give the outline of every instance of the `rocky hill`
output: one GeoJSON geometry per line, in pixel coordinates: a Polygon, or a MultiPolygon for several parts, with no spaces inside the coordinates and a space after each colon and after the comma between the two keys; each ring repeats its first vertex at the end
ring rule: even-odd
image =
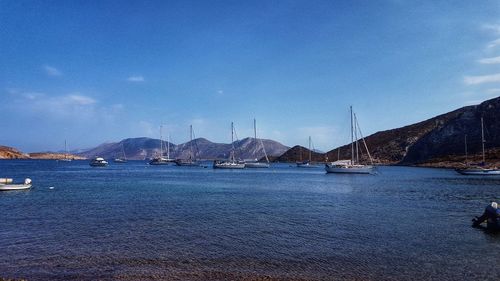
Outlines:
{"type": "MultiPolygon", "coordinates": [[[[302,146],[296,145],[281,155],[280,156],[271,158],[272,162],[290,162],[305,161],[309,159],[309,149],[306,148],[302,146]]],[[[314,151],[311,154],[312,163],[313,162],[324,162],[325,160],[325,156],[323,153],[319,153],[314,151]]]]}
{"type": "MultiPolygon", "coordinates": [[[[160,154],[160,140],[148,138],[130,138],[114,143],[107,143],[100,145],[95,148],[79,153],[79,155],[89,158],[99,156],[109,159],[118,157],[122,155],[122,146],[128,159],[142,160],[151,158],[160,154]]],[[[166,146],[169,145],[170,153],[170,158],[187,158],[191,149],[195,152],[198,158],[203,159],[215,159],[228,157],[231,148],[231,144],[215,143],[203,138],[197,138],[195,140],[178,145],[164,141],[164,146],[163,151],[166,156],[166,146]]],[[[260,145],[255,148],[255,142],[253,138],[245,138],[245,139],[234,142],[237,157],[242,159],[253,158],[260,158],[265,155],[260,145]]],[[[288,148],[280,143],[270,140],[261,140],[268,155],[274,156],[283,154],[288,148]]]]}
{"type": "Polygon", "coordinates": [[[28,159],[29,157],[30,156],[14,148],[5,146],[0,146],[0,159],[28,159]]]}

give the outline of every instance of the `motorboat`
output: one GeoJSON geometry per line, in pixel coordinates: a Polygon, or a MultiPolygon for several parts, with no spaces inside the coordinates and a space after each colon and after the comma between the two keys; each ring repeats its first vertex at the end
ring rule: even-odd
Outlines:
{"type": "Polygon", "coordinates": [[[15,184],[11,178],[0,178],[0,191],[19,190],[23,190],[28,189],[32,187],[32,181],[30,178],[26,178],[22,184],[15,184]]]}
{"type": "Polygon", "coordinates": [[[104,167],[108,165],[108,162],[101,157],[95,157],[94,160],[93,158],[89,164],[89,165],[93,167],[104,167]]]}

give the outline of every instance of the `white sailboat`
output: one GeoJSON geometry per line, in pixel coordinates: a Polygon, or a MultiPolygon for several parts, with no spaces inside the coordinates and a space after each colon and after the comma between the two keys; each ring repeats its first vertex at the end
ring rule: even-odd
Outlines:
{"type": "MultiPolygon", "coordinates": [[[[308,147],[309,153],[309,159],[305,161],[302,161],[296,162],[297,167],[302,168],[315,168],[318,166],[316,166],[311,163],[312,159],[312,154],[311,145],[312,139],[311,141],[311,136],[309,136],[309,143],[308,147]]],[[[300,157],[302,158],[302,150],[300,153],[300,157]]]]}
{"type": "Polygon", "coordinates": [[[60,159],[57,160],[59,161],[68,162],[72,161],[72,159],[68,157],[67,141],[65,139],[65,149],[64,158],[60,159]]]}
{"type": "Polygon", "coordinates": [[[465,147],[466,163],[467,167],[466,168],[456,169],[457,172],[463,175],[500,175],[500,169],[496,168],[497,167],[489,168],[484,167],[485,163],[485,147],[484,128],[484,124],[483,117],[481,117],[481,127],[482,149],[482,163],[478,166],[469,166],[467,156],[467,136],[465,136],[465,147]]]}
{"type": "Polygon", "coordinates": [[[351,105],[350,109],[351,119],[351,160],[341,160],[325,164],[325,169],[327,173],[359,174],[368,174],[372,173],[374,169],[373,165],[367,165],[359,164],[359,154],[358,139],[357,135],[358,129],[371,163],[374,164],[365,141],[363,137],[355,114],[353,114],[352,107],[351,105]]]}
{"type": "Polygon", "coordinates": [[[127,160],[124,148],[123,142],[124,141],[120,142],[121,146],[121,156],[118,157],[113,160],[116,163],[126,163],[127,161],[127,160]]]}
{"type": "Polygon", "coordinates": [[[255,144],[254,157],[256,157],[256,154],[258,149],[259,141],[262,148],[265,156],[266,162],[259,162],[257,158],[252,159],[248,161],[245,161],[245,167],[248,168],[269,168],[270,166],[269,160],[262,141],[261,139],[257,139],[256,128],[256,121],[254,118],[254,140],[255,144]]]}
{"type": "Polygon", "coordinates": [[[231,144],[232,146],[229,159],[225,161],[215,160],[213,164],[213,168],[216,169],[244,169],[245,167],[245,162],[241,161],[237,161],[235,157],[234,136],[234,125],[232,121],[231,123],[231,144]]]}
{"type": "Polygon", "coordinates": [[[159,156],[153,158],[149,163],[151,165],[167,165],[174,161],[173,159],[170,159],[169,155],[170,149],[169,151],[170,145],[170,137],[168,137],[167,146],[167,158],[164,158],[163,155],[163,148],[162,129],[162,124],[160,127],[160,151],[159,156]]]}
{"type": "Polygon", "coordinates": [[[181,166],[200,166],[200,164],[196,158],[196,154],[193,148],[193,129],[191,124],[190,126],[190,135],[189,150],[189,154],[187,159],[178,159],[175,161],[176,165],[181,166]]]}

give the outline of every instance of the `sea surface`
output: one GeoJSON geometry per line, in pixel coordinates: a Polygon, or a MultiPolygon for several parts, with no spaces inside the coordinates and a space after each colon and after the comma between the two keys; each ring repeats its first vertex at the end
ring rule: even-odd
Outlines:
{"type": "Polygon", "coordinates": [[[104,168],[91,168],[86,161],[63,162],[39,160],[0,160],[0,177],[11,177],[20,182],[29,176],[34,182],[32,190],[0,192],[0,278],[36,280],[367,280],[500,280],[500,236],[471,227],[471,217],[480,215],[490,200],[500,200],[500,177],[473,177],[456,174],[453,170],[403,167],[378,167],[378,175],[345,175],[325,174],[323,168],[302,169],[279,163],[268,169],[222,170],[201,167],[151,166],[142,161],[131,161],[125,164],[113,164],[104,168]]]}

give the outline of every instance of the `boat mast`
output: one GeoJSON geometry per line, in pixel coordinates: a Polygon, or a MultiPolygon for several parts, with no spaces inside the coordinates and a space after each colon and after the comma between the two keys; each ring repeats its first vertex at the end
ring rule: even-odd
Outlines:
{"type": "Polygon", "coordinates": [[[170,153],[169,155],[170,150],[169,152],[170,146],[170,134],[168,134],[167,145],[166,143],[167,147],[167,159],[170,159],[170,153]]]}
{"type": "Polygon", "coordinates": [[[467,135],[466,133],[464,138],[465,148],[465,164],[468,165],[468,158],[467,143],[467,135]]]}
{"type": "Polygon", "coordinates": [[[193,157],[192,142],[193,132],[192,125],[190,125],[190,159],[195,158],[193,157]]]}
{"type": "Polygon", "coordinates": [[[352,106],[350,106],[350,110],[351,126],[351,165],[355,164],[354,163],[354,136],[353,121],[352,106]]]}
{"type": "Polygon", "coordinates": [[[162,125],[160,125],[160,158],[163,157],[163,147],[162,132],[162,125]]]}
{"type": "Polygon", "coordinates": [[[481,117],[481,129],[482,133],[481,131],[482,137],[482,150],[483,166],[485,163],[485,147],[484,130],[483,117],[481,117]]]}
{"type": "Polygon", "coordinates": [[[67,147],[67,142],[65,138],[65,153],[64,157],[66,160],[68,152],[67,147]]]}
{"type": "Polygon", "coordinates": [[[256,134],[256,120],[254,117],[254,125],[253,123],[254,127],[254,134],[255,148],[254,155],[257,160],[257,154],[258,146],[256,134]]]}
{"type": "Polygon", "coordinates": [[[356,156],[356,164],[360,163],[359,162],[359,150],[358,137],[358,133],[357,135],[358,128],[356,115],[354,112],[354,134],[355,138],[356,156]]]}
{"type": "Polygon", "coordinates": [[[230,160],[234,162],[235,161],[234,152],[235,149],[234,144],[234,125],[232,121],[231,123],[231,141],[232,149],[230,155],[230,160]]]}
{"type": "Polygon", "coordinates": [[[310,163],[312,158],[311,143],[311,136],[309,136],[309,161],[310,163]]]}

